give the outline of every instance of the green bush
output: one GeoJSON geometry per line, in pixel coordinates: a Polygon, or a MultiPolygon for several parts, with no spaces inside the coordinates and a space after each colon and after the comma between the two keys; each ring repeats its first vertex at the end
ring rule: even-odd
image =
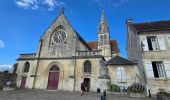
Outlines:
{"type": "Polygon", "coordinates": [[[119,92],[120,91],[120,87],[116,84],[113,84],[109,81],[107,84],[107,85],[109,89],[109,91],[119,92]]]}

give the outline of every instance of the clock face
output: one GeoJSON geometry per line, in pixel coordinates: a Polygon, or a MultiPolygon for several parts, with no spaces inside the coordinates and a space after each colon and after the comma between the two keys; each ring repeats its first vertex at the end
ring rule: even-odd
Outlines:
{"type": "Polygon", "coordinates": [[[66,35],[65,31],[61,30],[58,30],[58,31],[54,33],[53,38],[54,43],[61,44],[66,44],[66,35]]]}

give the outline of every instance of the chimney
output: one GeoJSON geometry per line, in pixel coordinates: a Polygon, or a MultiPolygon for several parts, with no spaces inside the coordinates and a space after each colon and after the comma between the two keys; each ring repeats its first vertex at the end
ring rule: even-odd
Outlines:
{"type": "Polygon", "coordinates": [[[126,24],[133,24],[133,19],[127,19],[126,22],[126,24]]]}

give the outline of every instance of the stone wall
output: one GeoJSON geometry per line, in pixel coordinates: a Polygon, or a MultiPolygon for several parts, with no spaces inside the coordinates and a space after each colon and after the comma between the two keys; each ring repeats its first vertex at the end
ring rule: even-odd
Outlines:
{"type": "Polygon", "coordinates": [[[124,85],[127,89],[128,86],[130,86],[135,82],[139,82],[139,72],[137,66],[138,65],[109,65],[108,68],[109,75],[111,79],[111,82],[114,84],[116,84],[120,86],[121,85],[123,85],[117,81],[117,72],[116,71],[118,67],[123,67],[125,69],[126,77],[126,83],[125,81],[124,85]]]}

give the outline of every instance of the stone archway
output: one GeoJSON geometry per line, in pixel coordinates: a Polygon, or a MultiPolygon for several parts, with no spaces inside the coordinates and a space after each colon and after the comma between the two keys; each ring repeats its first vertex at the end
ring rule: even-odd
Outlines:
{"type": "Polygon", "coordinates": [[[53,65],[50,69],[49,71],[48,82],[47,89],[52,90],[57,90],[58,89],[59,79],[60,70],[58,66],[57,65],[53,65]]]}

